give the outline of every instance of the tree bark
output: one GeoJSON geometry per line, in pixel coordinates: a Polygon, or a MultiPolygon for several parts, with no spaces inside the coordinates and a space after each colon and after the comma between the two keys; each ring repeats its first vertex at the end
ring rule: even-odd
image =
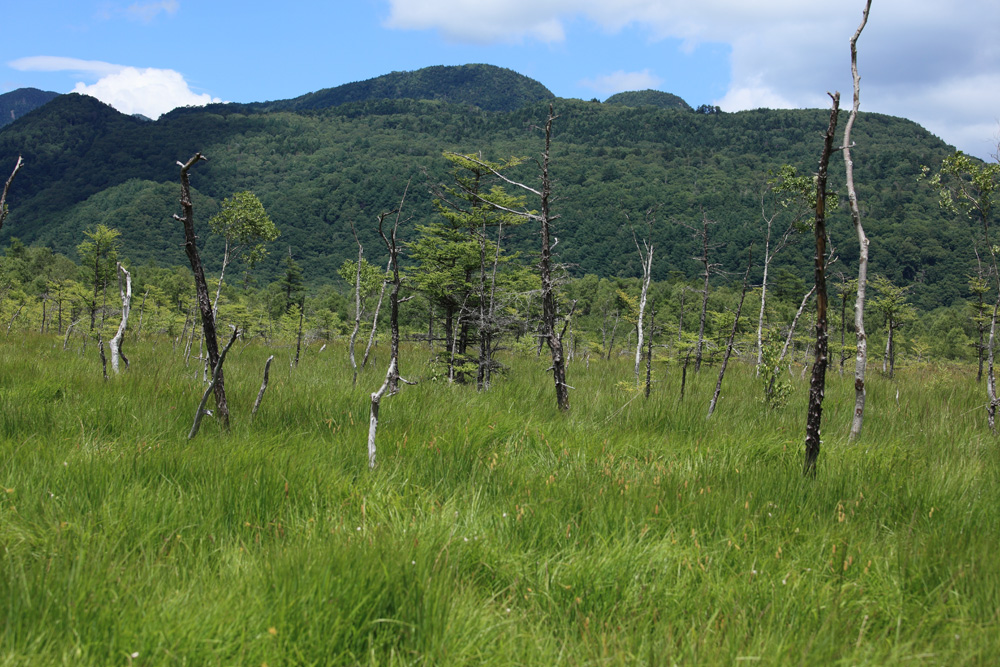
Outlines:
{"type": "Polygon", "coordinates": [[[208,361],[212,368],[217,370],[217,376],[212,383],[215,395],[218,419],[227,430],[229,426],[229,414],[224,385],[224,375],[221,368],[216,329],[216,324],[202,263],[199,255],[193,221],[193,207],[190,191],[189,170],[198,162],[206,159],[201,153],[197,153],[186,163],[179,163],[181,167],[181,196],[182,216],[174,215],[174,218],[182,223],[185,234],[185,250],[194,274],[197,302],[202,318],[204,340],[208,355],[208,361]]]}
{"type": "Polygon", "coordinates": [[[858,281],[855,306],[855,326],[857,342],[855,377],[855,406],[849,440],[854,441],[860,436],[863,424],[866,395],[865,379],[867,363],[867,338],[864,326],[864,311],[867,281],[869,241],[862,226],[853,176],[853,162],[851,156],[851,132],[859,109],[860,97],[860,78],[857,65],[857,41],[867,21],[872,0],[867,0],[861,23],[850,41],[851,59],[853,82],[853,105],[845,127],[843,152],[845,163],[847,190],[852,219],[859,242],[858,281]]]}
{"type": "Polygon", "coordinates": [[[815,358],[811,376],[806,431],[804,474],[808,476],[816,476],[816,466],[821,444],[820,432],[828,355],[827,309],[828,299],[825,276],[826,260],[826,244],[825,211],[828,162],[832,150],[839,109],[839,92],[832,95],[833,102],[828,129],[826,133],[817,176],[816,207],[814,228],[815,246],[814,270],[817,302],[815,358]]]}
{"type": "Polygon", "coordinates": [[[120,294],[122,302],[121,322],[114,336],[109,342],[112,369],[115,374],[119,374],[119,358],[124,362],[127,370],[129,366],[129,362],[122,349],[123,338],[128,324],[132,295],[132,285],[130,273],[118,262],[117,264],[120,294]],[[124,289],[122,285],[122,276],[126,279],[124,289]]]}

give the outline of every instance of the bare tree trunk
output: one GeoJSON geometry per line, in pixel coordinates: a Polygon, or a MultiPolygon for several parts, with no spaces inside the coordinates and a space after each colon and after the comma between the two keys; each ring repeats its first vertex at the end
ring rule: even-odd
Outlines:
{"type": "Polygon", "coordinates": [[[190,193],[189,170],[200,161],[207,159],[200,153],[196,153],[187,163],[181,164],[181,201],[183,216],[174,215],[174,218],[183,224],[185,235],[185,247],[194,275],[198,305],[201,312],[205,345],[208,352],[208,360],[217,377],[212,382],[216,399],[217,417],[225,429],[229,428],[229,414],[224,385],[224,377],[220,361],[214,314],[210,300],[204,272],[198,251],[196,237],[193,224],[193,206],[190,193]]]}
{"type": "Polygon", "coordinates": [[[201,400],[197,409],[193,424],[188,436],[189,440],[194,438],[197,434],[199,430],[202,417],[206,414],[212,414],[204,409],[209,396],[212,393],[213,389],[221,379],[222,375],[222,367],[226,355],[238,336],[239,332],[238,328],[233,327],[232,336],[220,354],[218,362],[213,370],[212,379],[205,389],[201,400]]]}
{"type": "Polygon", "coordinates": [[[399,336],[398,317],[399,293],[401,284],[398,263],[398,255],[397,234],[401,211],[406,195],[405,190],[399,206],[395,211],[379,214],[379,233],[385,243],[390,255],[389,264],[393,276],[392,281],[393,288],[390,294],[390,326],[391,336],[390,361],[384,382],[379,389],[371,394],[369,429],[367,443],[369,468],[373,470],[377,466],[376,451],[376,437],[381,399],[388,392],[390,396],[398,392],[398,385],[400,381],[407,383],[399,374],[399,336]],[[395,220],[391,233],[387,237],[383,229],[384,219],[395,214],[395,220]]]}
{"type": "Polygon", "coordinates": [[[826,187],[829,157],[832,150],[839,109],[839,92],[832,95],[833,101],[829,125],[825,138],[817,177],[816,210],[814,227],[816,248],[815,253],[815,282],[817,297],[816,336],[815,359],[811,376],[808,411],[807,415],[804,472],[806,476],[816,476],[816,466],[821,444],[820,432],[825,384],[825,377],[828,360],[827,304],[828,299],[825,279],[826,255],[825,205],[827,193],[826,187]]]}
{"type": "Polygon", "coordinates": [[[998,403],[994,370],[994,364],[995,336],[998,311],[1000,307],[1000,294],[998,294],[997,300],[994,305],[990,326],[987,351],[987,364],[988,362],[986,381],[988,398],[987,415],[989,427],[992,433],[996,434],[995,417],[998,403]]]}
{"type": "Polygon", "coordinates": [[[550,225],[553,219],[550,208],[551,182],[549,171],[552,124],[557,117],[554,112],[554,107],[550,104],[549,114],[545,126],[545,148],[542,158],[541,214],[540,218],[542,243],[540,265],[544,336],[551,351],[553,377],[558,408],[563,411],[569,410],[569,388],[566,382],[566,368],[563,353],[562,336],[556,333],[557,310],[552,270],[552,248],[554,244],[550,241],[550,225]]]}
{"type": "Polygon", "coordinates": [[[118,261],[117,265],[119,282],[119,287],[122,303],[121,321],[115,334],[109,343],[112,368],[115,374],[119,374],[119,358],[124,362],[127,370],[129,366],[129,362],[121,348],[128,321],[132,296],[131,274],[118,261]],[[125,286],[122,288],[122,275],[125,279],[125,286]]]}
{"type": "Polygon", "coordinates": [[[81,318],[70,323],[66,328],[64,342],[63,346],[63,350],[66,350],[68,347],[68,341],[72,330],[80,321],[81,318]]]}
{"type": "Polygon", "coordinates": [[[139,323],[135,334],[137,338],[140,336],[142,330],[144,313],[144,305],[149,293],[149,289],[148,287],[143,296],[140,306],[139,323]]]}
{"type": "Polygon", "coordinates": [[[251,418],[254,417],[261,403],[267,387],[269,378],[269,369],[274,357],[272,354],[266,361],[263,376],[262,384],[252,409],[251,418]]]}
{"type": "Polygon", "coordinates": [[[103,340],[100,331],[98,331],[98,340],[99,354],[102,366],[102,371],[104,380],[107,381],[108,379],[107,368],[107,361],[104,348],[103,340]]]}
{"type": "Polygon", "coordinates": [[[864,309],[866,292],[869,242],[862,226],[853,176],[853,162],[851,156],[851,132],[859,109],[860,97],[860,78],[857,65],[857,41],[867,21],[872,0],[867,0],[861,23],[850,41],[853,82],[853,102],[852,109],[845,127],[843,152],[845,163],[848,196],[852,219],[859,242],[858,281],[855,308],[855,325],[857,342],[855,380],[855,408],[849,438],[851,442],[860,436],[863,424],[866,395],[865,378],[867,363],[867,338],[864,326],[864,309]]]}
{"type": "Polygon", "coordinates": [[[355,292],[355,324],[349,340],[349,357],[353,372],[352,386],[356,386],[358,373],[358,368],[355,356],[355,342],[360,328],[361,312],[361,275],[363,255],[363,247],[357,235],[353,222],[352,220],[351,225],[352,232],[359,248],[356,271],[355,292]]]}
{"type": "Polygon", "coordinates": [[[0,196],[0,230],[2,230],[3,225],[8,213],[8,208],[6,204],[6,201],[11,183],[18,172],[23,166],[24,162],[20,155],[11,174],[5,183],[4,187],[0,196]]]}
{"type": "MultiPolygon", "coordinates": [[[[377,330],[377,324],[387,282],[383,280],[378,301],[373,315],[372,326],[369,338],[363,357],[361,367],[364,368],[366,364],[376,338],[377,330]]],[[[385,271],[389,272],[393,260],[390,258],[385,271]]]]}
{"type": "Polygon", "coordinates": [[[708,259],[708,252],[707,219],[703,213],[703,223],[704,227],[703,234],[703,252],[702,261],[704,265],[704,280],[702,304],[700,315],[698,336],[696,345],[695,372],[699,372],[702,359],[704,339],[704,333],[706,321],[708,296],[709,292],[710,267],[708,259]]]}
{"type": "Polygon", "coordinates": [[[293,367],[297,367],[299,361],[301,349],[303,325],[304,319],[304,307],[305,299],[303,298],[300,304],[300,318],[298,328],[296,352],[293,363],[293,367]]]}
{"type": "Polygon", "coordinates": [[[6,337],[9,337],[10,332],[13,324],[25,306],[22,304],[19,305],[14,314],[10,320],[7,327],[6,333],[6,337]]]}
{"type": "Polygon", "coordinates": [[[795,330],[798,322],[809,300],[816,289],[815,284],[806,294],[803,298],[791,324],[777,362],[775,364],[774,373],[768,386],[766,393],[769,397],[773,391],[776,376],[778,375],[782,363],[790,347],[794,347],[792,343],[795,330]]]}
{"type": "MultiPolygon", "coordinates": [[[[643,328],[644,316],[648,290],[651,278],[651,273],[653,254],[653,245],[644,239],[643,244],[645,252],[640,247],[633,230],[633,235],[643,270],[643,279],[640,297],[637,327],[637,341],[634,366],[635,384],[638,388],[640,381],[640,372],[644,333],[643,328]]],[[[649,229],[650,241],[652,222],[647,212],[647,222],[649,229]]]]}
{"type": "Polygon", "coordinates": [[[752,266],[752,245],[751,247],[748,259],[748,264],[743,281],[741,296],[738,305],[733,324],[721,365],[714,393],[709,406],[707,418],[711,417],[715,409],[720,394],[723,381],[728,362],[731,355],[745,298],[748,284],[749,273],[752,266]]]}
{"type": "Polygon", "coordinates": [[[608,343],[606,358],[610,361],[614,347],[615,338],[618,325],[620,321],[620,313],[616,312],[615,315],[615,320],[613,325],[609,345],[608,343]]]}
{"type": "MultiPolygon", "coordinates": [[[[650,322],[646,356],[646,371],[645,394],[645,399],[649,397],[651,389],[651,364],[653,353],[653,337],[655,330],[655,299],[650,302],[650,322]]],[[[589,355],[588,357],[588,366],[589,364],[589,355]]]]}

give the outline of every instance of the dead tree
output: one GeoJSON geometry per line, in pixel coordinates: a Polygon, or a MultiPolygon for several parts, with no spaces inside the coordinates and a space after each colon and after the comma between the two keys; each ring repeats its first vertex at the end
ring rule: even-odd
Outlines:
{"type": "Polygon", "coordinates": [[[699,372],[703,356],[704,336],[707,314],[710,278],[720,265],[716,263],[711,263],[709,259],[709,252],[714,246],[709,245],[708,234],[708,226],[715,223],[709,220],[706,214],[702,211],[702,224],[700,229],[686,223],[680,223],[694,232],[695,238],[699,240],[702,250],[701,256],[694,259],[703,265],[703,274],[702,305],[699,324],[699,330],[695,352],[695,371],[699,372]]]}
{"type": "Polygon", "coordinates": [[[216,399],[217,417],[225,429],[229,428],[229,414],[224,385],[224,375],[221,367],[214,314],[202,263],[199,255],[193,221],[193,207],[190,191],[189,170],[200,161],[207,159],[201,153],[197,153],[185,163],[177,162],[181,167],[181,203],[183,215],[178,217],[175,213],[174,218],[182,223],[185,234],[184,246],[194,275],[197,302],[201,315],[205,345],[208,353],[208,362],[212,369],[217,369],[217,376],[212,382],[216,399]]]}
{"type": "Polygon", "coordinates": [[[633,237],[640,259],[643,275],[638,311],[637,328],[637,340],[634,367],[635,382],[638,388],[640,381],[640,371],[644,332],[643,327],[645,310],[651,275],[653,255],[652,234],[652,225],[654,221],[652,214],[652,209],[646,212],[647,238],[643,239],[642,247],[640,247],[638,239],[633,228],[633,237]]]}
{"type": "MultiPolygon", "coordinates": [[[[361,368],[364,369],[376,339],[378,320],[382,303],[383,303],[385,291],[388,281],[383,279],[378,300],[374,311],[371,330],[362,361],[361,368]]],[[[388,274],[391,268],[393,260],[390,258],[387,264],[385,273],[388,274]]]]}
{"type": "Polygon", "coordinates": [[[859,109],[860,91],[860,78],[857,66],[857,41],[867,21],[872,0],[867,0],[861,23],[850,40],[851,62],[853,81],[853,106],[844,130],[843,153],[845,162],[847,190],[852,219],[859,242],[858,276],[855,308],[855,324],[857,343],[855,377],[855,406],[849,440],[854,440],[859,437],[862,429],[866,395],[865,378],[867,363],[867,338],[864,326],[864,311],[867,281],[867,276],[869,241],[862,226],[853,176],[853,162],[851,156],[851,132],[859,109]]]}
{"type": "Polygon", "coordinates": [[[251,414],[251,418],[254,417],[261,403],[267,387],[269,379],[269,369],[274,357],[272,354],[267,360],[264,368],[262,384],[252,409],[251,414]]]}
{"type": "Polygon", "coordinates": [[[361,278],[363,254],[363,247],[357,235],[353,220],[351,224],[352,233],[359,248],[356,270],[355,289],[355,324],[349,340],[349,357],[353,372],[352,386],[356,386],[358,373],[358,368],[355,356],[355,344],[358,332],[360,328],[361,312],[361,278]]]}
{"type": "Polygon", "coordinates": [[[112,369],[115,374],[119,374],[119,358],[124,362],[127,370],[130,364],[122,349],[123,338],[127,327],[130,311],[132,296],[132,288],[131,275],[119,261],[117,265],[119,288],[122,304],[121,321],[115,335],[109,342],[112,369]],[[121,284],[124,275],[124,286],[121,284]]]}
{"type": "Polygon", "coordinates": [[[815,357],[811,376],[806,431],[804,475],[814,476],[821,443],[820,431],[825,384],[825,377],[828,360],[827,304],[828,298],[826,284],[826,244],[825,211],[829,157],[833,149],[833,142],[838,117],[840,96],[838,91],[831,96],[833,101],[828,129],[825,135],[816,182],[816,203],[814,228],[815,242],[814,270],[817,301],[815,357]]]}
{"type": "Polygon", "coordinates": [[[749,274],[752,266],[752,245],[748,254],[748,264],[743,281],[741,294],[730,335],[728,339],[726,348],[721,365],[713,397],[710,402],[707,417],[711,417],[715,409],[720,394],[725,372],[732,352],[743,305],[747,291],[749,274]]]}
{"type": "Polygon", "coordinates": [[[192,427],[188,435],[189,440],[194,438],[197,434],[199,430],[201,421],[204,415],[211,415],[210,411],[205,410],[205,406],[209,397],[217,383],[221,381],[222,375],[222,368],[226,355],[240,333],[237,327],[233,327],[232,336],[220,354],[218,363],[214,367],[211,381],[205,389],[197,410],[192,427]]]}
{"type": "Polygon", "coordinates": [[[389,252],[389,264],[392,275],[392,290],[390,294],[390,360],[385,379],[380,388],[371,394],[370,420],[367,444],[369,468],[374,469],[377,463],[376,456],[376,436],[381,398],[388,392],[390,396],[398,393],[400,381],[411,384],[399,375],[399,327],[398,323],[399,293],[401,284],[398,261],[398,252],[397,233],[400,222],[400,216],[408,188],[408,184],[397,210],[379,214],[378,231],[389,252]],[[391,232],[387,236],[384,230],[384,219],[394,215],[395,219],[391,232]]]}
{"type": "Polygon", "coordinates": [[[653,353],[653,340],[655,329],[655,299],[650,301],[650,322],[646,356],[646,370],[645,393],[645,398],[649,398],[651,387],[651,364],[653,353]]]}
{"type": "Polygon", "coordinates": [[[2,193],[0,196],[0,230],[2,230],[3,225],[8,213],[8,209],[6,201],[10,186],[14,178],[23,165],[23,160],[20,155],[11,174],[5,183],[2,193]]]}

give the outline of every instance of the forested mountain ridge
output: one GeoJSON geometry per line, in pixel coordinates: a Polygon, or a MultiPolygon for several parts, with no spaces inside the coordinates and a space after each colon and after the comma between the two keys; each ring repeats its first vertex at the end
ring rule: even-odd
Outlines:
{"type": "MultiPolygon", "coordinates": [[[[216,105],[175,110],[152,123],[130,118],[90,97],[63,95],[0,131],[0,165],[12,165],[19,153],[27,160],[9,196],[10,214],[0,243],[13,236],[71,254],[86,230],[101,222],[122,231],[123,254],[133,262],[184,263],[179,226],[169,217],[178,211],[177,162],[201,150],[210,160],[192,172],[197,220],[204,224],[223,198],[240,189],[255,191],[281,231],[280,247],[289,246],[310,280],[333,279],[341,261],[357,254],[349,223],[353,221],[372,256],[380,251],[372,223],[379,212],[393,208],[410,180],[406,209],[411,219],[400,235],[412,239],[414,226],[435,217],[428,185],[447,179],[444,151],[478,152],[491,159],[538,155],[542,143],[535,127],[544,120],[549,101],[535,101],[513,111],[485,111],[482,106],[433,100],[394,99],[347,102],[325,108],[266,112],[256,105],[216,105]]],[[[828,112],[821,110],[764,110],[708,115],[670,109],[557,99],[553,162],[560,257],[574,274],[637,275],[638,262],[625,214],[638,221],[647,209],[656,207],[654,279],[697,273],[696,250],[690,231],[677,222],[700,223],[703,214],[718,223],[710,231],[717,261],[732,272],[743,263],[750,242],[762,243],[760,192],[771,171],[788,162],[804,174],[814,171],[828,112]]],[[[967,276],[973,269],[970,229],[941,214],[931,189],[917,180],[921,165],[935,165],[953,149],[909,120],[862,112],[855,127],[855,176],[871,242],[872,270],[912,287],[912,301],[925,310],[967,296],[967,276]]],[[[830,232],[840,258],[835,269],[851,274],[857,249],[846,206],[830,216],[830,232]]],[[[812,262],[807,243],[800,243],[778,257],[775,272],[805,283],[812,262]]],[[[521,250],[534,251],[536,230],[522,226],[510,241],[521,250]]],[[[202,227],[208,264],[221,258],[220,244],[202,227]]],[[[533,184],[538,176],[529,160],[512,177],[533,184]]],[[[833,188],[843,191],[843,168],[831,167],[833,188]]],[[[260,268],[267,278],[279,270],[276,256],[260,268]]]]}
{"type": "Polygon", "coordinates": [[[0,129],[29,112],[43,105],[58,96],[57,92],[43,91],[33,88],[22,88],[0,95],[0,129]]]}

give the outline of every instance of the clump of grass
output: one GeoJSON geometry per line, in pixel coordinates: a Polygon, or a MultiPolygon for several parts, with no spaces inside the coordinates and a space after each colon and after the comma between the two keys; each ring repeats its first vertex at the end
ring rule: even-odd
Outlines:
{"type": "MultiPolygon", "coordinates": [[[[965,369],[903,368],[894,382],[872,375],[865,431],[859,444],[845,441],[853,403],[852,379],[829,374],[819,477],[801,478],[806,383],[796,379],[786,408],[766,409],[752,368],[735,366],[713,419],[704,419],[715,378],[691,373],[681,402],[679,372],[660,370],[652,396],[636,398],[615,385],[631,373],[624,360],[572,364],[573,410],[559,414],[543,363],[532,356],[505,360],[512,369],[489,393],[430,380],[408,388],[383,405],[379,434],[379,469],[368,471],[365,447],[369,393],[381,382],[381,369],[368,370],[353,390],[346,355],[338,346],[307,350],[296,369],[275,361],[265,401],[253,422],[248,418],[269,349],[235,348],[226,368],[233,427],[228,435],[207,419],[197,440],[185,439],[201,389],[200,370],[154,342],[134,347],[131,370],[104,383],[95,359],[63,351],[45,336],[0,345],[0,662],[7,664],[444,664],[735,663],[982,663],[999,652],[1000,577],[994,550],[1000,539],[1000,479],[994,441],[982,418],[980,389],[965,369]]],[[[426,351],[404,349],[405,376],[432,377],[426,351]]]]}

